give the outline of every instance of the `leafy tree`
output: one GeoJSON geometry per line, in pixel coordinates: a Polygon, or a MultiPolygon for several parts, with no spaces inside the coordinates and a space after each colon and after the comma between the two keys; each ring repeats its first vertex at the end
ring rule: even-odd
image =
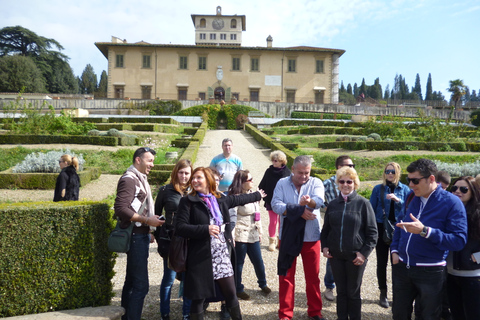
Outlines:
{"type": "Polygon", "coordinates": [[[94,97],[105,98],[107,97],[108,81],[108,76],[105,70],[103,70],[100,77],[100,80],[97,91],[94,97]]]}
{"type": "Polygon", "coordinates": [[[72,70],[68,63],[68,57],[59,51],[65,49],[56,40],[40,36],[28,29],[18,26],[13,27],[5,27],[0,30],[0,56],[6,56],[19,55],[32,58],[37,67],[41,72],[46,83],[46,87],[49,92],[62,93],[77,93],[77,85],[74,79],[74,75],[72,70]]]}
{"type": "Polygon", "coordinates": [[[97,77],[92,66],[88,63],[81,76],[80,88],[80,92],[82,93],[93,94],[97,89],[97,77]]]}
{"type": "Polygon", "coordinates": [[[412,88],[412,92],[415,92],[421,101],[422,99],[423,101],[422,91],[421,89],[420,78],[419,74],[417,73],[415,82],[415,86],[412,88]]]}
{"type": "Polygon", "coordinates": [[[431,74],[430,72],[427,80],[426,91],[426,92],[425,100],[434,100],[432,94],[433,96],[432,81],[431,74]]]}
{"type": "Polygon", "coordinates": [[[36,65],[32,58],[19,55],[13,55],[11,56],[6,56],[0,57],[0,92],[20,92],[24,88],[23,92],[33,93],[31,92],[45,93],[47,92],[46,87],[46,82],[41,72],[36,65]]]}
{"type": "Polygon", "coordinates": [[[353,95],[348,93],[347,91],[344,91],[339,93],[339,102],[341,102],[345,104],[346,105],[355,105],[356,103],[356,99],[353,95]]]}
{"type": "Polygon", "coordinates": [[[463,80],[457,79],[455,80],[450,80],[450,87],[446,89],[451,93],[451,100],[454,101],[454,106],[455,110],[457,108],[457,104],[466,93],[466,89],[467,87],[463,84],[463,80]]]}

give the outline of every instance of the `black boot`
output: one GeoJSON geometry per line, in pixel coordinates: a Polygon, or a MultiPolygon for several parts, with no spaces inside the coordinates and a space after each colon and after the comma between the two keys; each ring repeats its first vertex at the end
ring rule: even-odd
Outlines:
{"type": "Polygon", "coordinates": [[[381,289],[380,298],[379,302],[380,306],[385,307],[383,308],[387,308],[389,307],[389,303],[387,299],[387,289],[381,289]]]}
{"type": "Polygon", "coordinates": [[[190,320],[203,320],[204,318],[204,312],[200,312],[202,313],[190,313],[190,320]]]}
{"type": "Polygon", "coordinates": [[[241,310],[240,309],[240,305],[238,304],[237,306],[229,308],[228,309],[229,312],[232,320],[242,320],[241,310]]]}

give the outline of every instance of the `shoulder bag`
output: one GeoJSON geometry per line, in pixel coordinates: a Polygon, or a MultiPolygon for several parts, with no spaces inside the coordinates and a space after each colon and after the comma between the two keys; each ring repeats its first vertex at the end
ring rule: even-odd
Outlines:
{"type": "Polygon", "coordinates": [[[385,212],[385,206],[384,199],[385,195],[384,194],[385,188],[383,184],[382,183],[380,192],[381,194],[381,201],[383,213],[383,228],[384,226],[383,235],[383,241],[388,245],[390,245],[393,239],[393,236],[395,227],[394,225],[389,219],[385,212]]]}
{"type": "MultiPolygon", "coordinates": [[[[114,230],[110,234],[108,240],[108,249],[113,252],[123,253],[127,253],[130,249],[130,245],[134,222],[131,222],[127,228],[120,228],[121,222],[117,216],[117,222],[114,230]]],[[[141,215],[146,205],[146,199],[138,212],[139,215],[141,215]]]]}

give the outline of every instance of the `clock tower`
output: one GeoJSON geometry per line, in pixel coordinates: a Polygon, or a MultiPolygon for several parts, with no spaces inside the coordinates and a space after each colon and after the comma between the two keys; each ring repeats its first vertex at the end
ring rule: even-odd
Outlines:
{"type": "Polygon", "coordinates": [[[242,31],[246,31],[246,19],[245,15],[222,15],[222,10],[221,6],[217,6],[215,15],[199,15],[193,14],[191,15],[195,30],[195,41],[196,45],[236,46],[241,46],[242,36],[242,31]]]}

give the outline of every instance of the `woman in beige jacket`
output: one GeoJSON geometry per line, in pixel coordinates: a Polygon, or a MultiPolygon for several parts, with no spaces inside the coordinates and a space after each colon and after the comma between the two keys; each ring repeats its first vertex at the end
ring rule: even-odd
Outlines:
{"type": "MultiPolygon", "coordinates": [[[[247,254],[254,267],[260,289],[264,294],[269,294],[272,290],[267,286],[264,263],[261,254],[260,245],[261,231],[260,210],[259,201],[236,207],[237,215],[237,219],[235,227],[235,241],[236,263],[237,297],[244,300],[249,300],[250,296],[244,291],[244,286],[242,283],[242,273],[245,257],[247,254]]],[[[229,188],[228,193],[233,195],[240,194],[249,193],[253,191],[253,180],[252,176],[248,170],[240,170],[235,175],[232,183],[229,188]]]]}

